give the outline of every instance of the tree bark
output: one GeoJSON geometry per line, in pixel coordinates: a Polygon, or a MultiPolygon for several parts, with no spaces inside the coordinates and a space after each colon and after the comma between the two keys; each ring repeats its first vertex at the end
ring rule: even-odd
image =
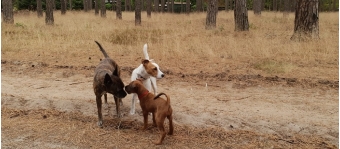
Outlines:
{"type": "Polygon", "coordinates": [[[141,24],[141,0],[135,0],[135,26],[140,26],[141,24]]]}
{"type": "Polygon", "coordinates": [[[159,12],[159,0],[154,0],[154,10],[155,12],[159,12]]]}
{"type": "Polygon", "coordinates": [[[234,15],[235,25],[235,31],[248,31],[249,29],[248,17],[246,4],[246,0],[236,0],[235,3],[234,15]]]}
{"type": "Polygon", "coordinates": [[[151,18],[151,6],[152,8],[151,0],[147,0],[146,4],[147,2],[147,17],[150,18],[151,18]]]}
{"type": "Polygon", "coordinates": [[[294,33],[291,38],[291,40],[302,41],[313,39],[319,39],[319,20],[318,5],[319,1],[317,0],[298,0],[297,2],[295,15],[294,28],[294,33]]]}
{"type": "Polygon", "coordinates": [[[278,11],[278,7],[277,2],[279,0],[273,0],[273,11],[278,11]]]}
{"type": "Polygon", "coordinates": [[[165,4],[165,0],[161,0],[161,12],[163,13],[164,12],[165,4]]]}
{"type": "Polygon", "coordinates": [[[116,3],[117,1],[116,15],[116,19],[117,19],[121,20],[122,18],[121,5],[121,0],[117,0],[116,3]]]}
{"type": "Polygon", "coordinates": [[[206,24],[205,29],[215,29],[216,27],[216,20],[218,9],[218,1],[216,0],[209,0],[207,7],[207,11],[206,24]]]}
{"type": "Polygon", "coordinates": [[[41,0],[37,0],[37,14],[38,18],[43,17],[42,3],[42,1],[41,0]]]}
{"type": "Polygon", "coordinates": [[[9,24],[14,24],[13,9],[13,7],[12,0],[2,0],[2,5],[3,9],[2,16],[3,14],[2,18],[3,16],[3,22],[9,24]]]}
{"type": "Polygon", "coordinates": [[[53,9],[53,0],[46,0],[46,10],[45,21],[46,25],[52,25],[54,24],[53,9]]]}
{"type": "Polygon", "coordinates": [[[106,11],[105,0],[101,0],[101,17],[105,18],[106,16],[106,11]]]}
{"type": "Polygon", "coordinates": [[[190,12],[190,0],[186,0],[186,13],[189,14],[190,12]]]}
{"type": "Polygon", "coordinates": [[[125,11],[131,11],[132,10],[131,7],[131,0],[125,0],[125,11]]]}
{"type": "Polygon", "coordinates": [[[196,11],[201,12],[202,12],[202,0],[197,0],[196,3],[196,11]]]}
{"type": "Polygon", "coordinates": [[[66,14],[66,9],[67,5],[66,4],[66,0],[60,0],[61,6],[61,14],[64,15],[66,14]]]}
{"type": "Polygon", "coordinates": [[[69,0],[69,10],[72,10],[72,0],[69,0]]]}
{"type": "Polygon", "coordinates": [[[284,6],[283,17],[286,17],[284,18],[288,17],[290,10],[290,0],[284,0],[284,6]]]}
{"type": "Polygon", "coordinates": [[[253,10],[255,15],[261,15],[262,1],[263,0],[254,0],[253,3],[253,10]]]}
{"type": "Polygon", "coordinates": [[[228,12],[229,10],[229,0],[225,0],[225,11],[228,12]]]}
{"type": "Polygon", "coordinates": [[[99,0],[95,0],[95,15],[99,15],[99,9],[101,1],[99,0]]]}

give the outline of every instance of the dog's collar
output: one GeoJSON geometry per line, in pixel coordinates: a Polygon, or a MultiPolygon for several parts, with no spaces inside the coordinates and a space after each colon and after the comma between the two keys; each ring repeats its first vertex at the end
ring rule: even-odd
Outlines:
{"type": "Polygon", "coordinates": [[[140,100],[146,96],[147,94],[148,96],[149,91],[148,90],[144,91],[142,94],[138,94],[138,96],[139,100],[140,100]]]}

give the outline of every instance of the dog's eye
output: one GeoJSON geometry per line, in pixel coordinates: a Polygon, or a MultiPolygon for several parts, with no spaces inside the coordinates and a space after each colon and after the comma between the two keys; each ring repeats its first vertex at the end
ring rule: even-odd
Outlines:
{"type": "Polygon", "coordinates": [[[153,69],[157,71],[157,67],[156,67],[153,69]]]}

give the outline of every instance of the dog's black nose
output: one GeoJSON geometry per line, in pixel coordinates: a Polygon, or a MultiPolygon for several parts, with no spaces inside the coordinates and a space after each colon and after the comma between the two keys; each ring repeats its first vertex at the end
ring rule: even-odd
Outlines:
{"type": "Polygon", "coordinates": [[[163,74],[161,75],[162,79],[165,75],[163,74]]]}

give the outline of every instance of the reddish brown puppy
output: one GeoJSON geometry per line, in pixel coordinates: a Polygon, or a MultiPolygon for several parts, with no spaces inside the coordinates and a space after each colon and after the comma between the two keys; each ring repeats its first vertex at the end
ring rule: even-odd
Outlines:
{"type": "Polygon", "coordinates": [[[172,109],[170,103],[170,98],[164,93],[160,93],[156,96],[148,91],[144,86],[142,82],[142,80],[138,79],[136,80],[131,82],[129,85],[125,86],[125,89],[128,94],[135,93],[137,94],[140,101],[140,105],[143,112],[144,121],[144,125],[142,129],[143,130],[147,129],[148,123],[148,113],[151,112],[153,117],[153,124],[158,127],[161,133],[161,136],[159,140],[154,142],[156,145],[160,145],[164,139],[166,134],[165,130],[164,125],[165,118],[168,118],[169,122],[169,130],[168,135],[172,135],[173,133],[173,125],[172,118],[173,120],[172,113],[172,109]],[[167,99],[167,101],[160,97],[161,95],[165,95],[167,99]]]}

